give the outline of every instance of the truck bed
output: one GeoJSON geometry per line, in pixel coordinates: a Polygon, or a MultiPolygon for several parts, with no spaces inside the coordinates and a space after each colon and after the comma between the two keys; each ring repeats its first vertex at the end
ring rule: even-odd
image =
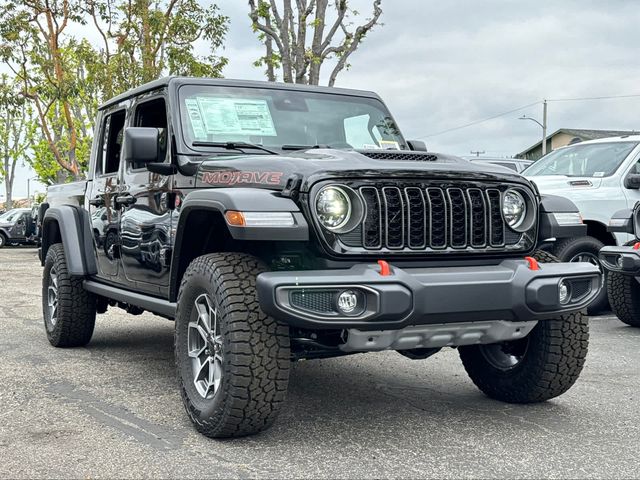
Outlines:
{"type": "Polygon", "coordinates": [[[47,190],[47,201],[51,207],[54,207],[62,205],[73,205],[84,206],[85,193],[87,186],[87,181],[83,180],[74,182],[49,186],[47,190]]]}

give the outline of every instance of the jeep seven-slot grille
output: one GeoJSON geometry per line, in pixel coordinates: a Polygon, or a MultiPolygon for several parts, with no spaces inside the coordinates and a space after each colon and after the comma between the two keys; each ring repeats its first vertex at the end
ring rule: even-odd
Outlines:
{"type": "Polygon", "coordinates": [[[392,250],[459,249],[474,249],[497,248],[516,243],[520,235],[507,235],[501,212],[501,191],[497,188],[424,186],[420,187],[373,186],[369,185],[356,188],[364,203],[366,213],[361,226],[361,246],[367,250],[386,249],[392,250]]]}

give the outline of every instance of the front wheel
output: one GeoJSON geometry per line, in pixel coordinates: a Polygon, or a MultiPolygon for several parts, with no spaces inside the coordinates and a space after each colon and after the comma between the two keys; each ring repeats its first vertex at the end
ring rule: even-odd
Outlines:
{"type": "MultiPolygon", "coordinates": [[[[562,315],[555,319],[540,321],[528,336],[523,339],[498,344],[465,346],[458,349],[465,369],[473,382],[486,395],[497,400],[512,403],[532,403],[545,401],[563,394],[576,382],[582,370],[588,350],[588,319],[582,311],[570,314],[562,315]]],[[[534,257],[541,263],[558,262],[553,256],[544,252],[537,252],[534,257]]]]}
{"type": "Polygon", "coordinates": [[[256,276],[267,269],[259,260],[249,255],[238,253],[217,253],[198,257],[188,267],[181,282],[175,326],[175,353],[179,384],[184,405],[197,430],[211,438],[234,437],[253,434],[270,427],[285,399],[288,384],[290,361],[289,328],[263,313],[259,307],[255,286],[256,276]]]}
{"type": "Polygon", "coordinates": [[[7,244],[7,240],[6,236],[2,233],[0,233],[0,248],[2,248],[7,244]]]}

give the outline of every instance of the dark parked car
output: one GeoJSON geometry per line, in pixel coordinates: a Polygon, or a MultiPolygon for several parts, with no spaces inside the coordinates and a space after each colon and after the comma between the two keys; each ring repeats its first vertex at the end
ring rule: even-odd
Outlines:
{"type": "Polygon", "coordinates": [[[33,245],[38,244],[36,220],[32,209],[24,208],[10,210],[0,216],[0,249],[8,244],[29,244],[33,245]]]}
{"type": "Polygon", "coordinates": [[[155,81],[116,97],[100,107],[95,130],[97,136],[86,181],[50,187],[42,229],[43,315],[48,340],[56,347],[81,346],[91,341],[96,315],[116,305],[136,315],[144,310],[175,320],[175,357],[181,394],[187,413],[199,431],[214,438],[247,435],[269,427],[285,403],[291,362],[392,349],[411,359],[425,359],[447,347],[458,348],[464,367],[474,382],[489,397],[512,403],[539,402],[558,396],[571,387],[581,372],[587,351],[588,323],[582,311],[601,289],[598,267],[581,263],[563,263],[537,248],[541,239],[585,234],[576,206],[561,197],[540,196],[529,181],[515,172],[427,151],[423,143],[405,140],[384,102],[373,92],[310,86],[215,79],[171,78],[155,81]]]}

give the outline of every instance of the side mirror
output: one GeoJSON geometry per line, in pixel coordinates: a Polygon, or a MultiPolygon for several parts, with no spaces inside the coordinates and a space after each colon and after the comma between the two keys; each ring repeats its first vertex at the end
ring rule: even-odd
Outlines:
{"type": "Polygon", "coordinates": [[[424,141],[416,140],[408,140],[407,142],[408,144],[410,149],[414,151],[422,151],[426,152],[428,150],[424,141]]]}
{"type": "Polygon", "coordinates": [[[124,148],[124,160],[127,162],[134,162],[139,165],[158,161],[158,155],[159,151],[158,147],[159,133],[158,128],[138,127],[129,127],[125,129],[124,148]]]}
{"type": "Polygon", "coordinates": [[[628,174],[624,181],[624,186],[628,189],[640,189],[640,174],[628,174]]]}

